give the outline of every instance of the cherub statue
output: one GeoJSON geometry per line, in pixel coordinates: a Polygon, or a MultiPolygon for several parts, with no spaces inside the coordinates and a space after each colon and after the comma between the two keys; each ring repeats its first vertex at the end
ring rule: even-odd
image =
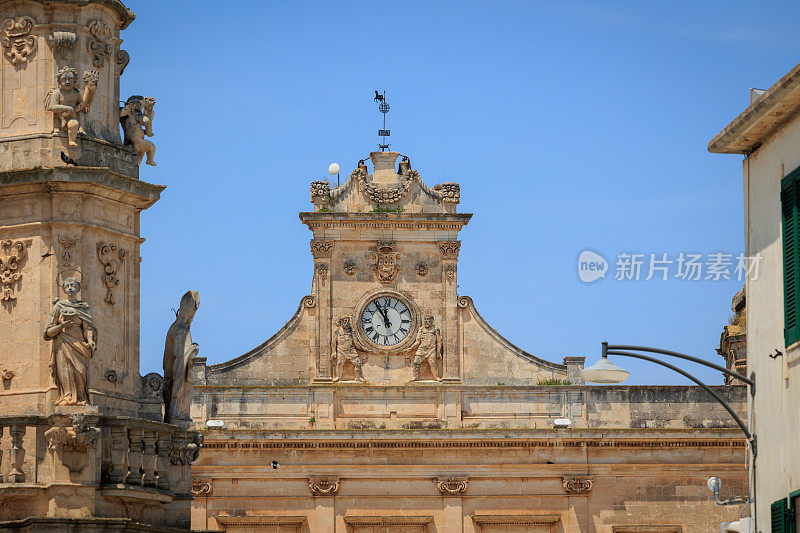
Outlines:
{"type": "Polygon", "coordinates": [[[163,364],[165,383],[164,397],[165,409],[164,422],[175,424],[180,421],[190,421],[189,411],[193,386],[193,380],[192,371],[195,359],[199,351],[199,346],[192,342],[190,328],[194,316],[199,306],[199,296],[197,291],[187,291],[181,299],[176,319],[167,332],[163,364]]]}
{"type": "Polygon", "coordinates": [[[45,99],[45,109],[52,112],[60,119],[60,128],[67,131],[69,147],[77,147],[77,135],[80,129],[79,112],[88,113],[91,107],[96,91],[96,86],[100,74],[95,70],[88,70],[84,72],[83,79],[85,85],[83,95],[76,86],[77,72],[72,67],[64,66],[57,73],[58,88],[50,89],[45,99]]]}
{"type": "Polygon", "coordinates": [[[78,300],[77,295],[81,288],[81,283],[72,275],[63,280],[62,287],[69,299],[65,300],[55,299],[44,330],[44,339],[52,341],[50,369],[58,390],[56,405],[85,405],[90,404],[87,382],[87,371],[88,361],[96,350],[97,330],[93,322],[88,303],[78,300]]]}
{"type": "Polygon", "coordinates": [[[356,372],[357,380],[363,382],[367,380],[363,377],[362,362],[354,343],[353,333],[350,315],[344,315],[339,319],[338,326],[334,334],[333,345],[333,354],[337,361],[336,366],[336,374],[332,381],[336,382],[341,379],[345,361],[349,361],[353,363],[356,372]]]}
{"type": "Polygon", "coordinates": [[[430,314],[423,317],[423,324],[419,331],[416,339],[410,350],[416,350],[414,358],[412,362],[413,381],[419,380],[420,365],[423,361],[427,360],[430,366],[434,379],[440,382],[441,378],[438,373],[437,358],[441,357],[443,352],[443,347],[442,336],[439,328],[434,326],[434,317],[430,314]]]}
{"type": "Polygon", "coordinates": [[[133,95],[127,99],[124,106],[120,110],[120,121],[124,134],[124,145],[132,145],[138,156],[137,164],[140,164],[146,153],[147,156],[146,164],[156,166],[154,159],[156,147],[151,141],[144,138],[154,136],[152,125],[154,118],[154,109],[155,99],[151,97],[145,97],[138,95],[133,95]]]}

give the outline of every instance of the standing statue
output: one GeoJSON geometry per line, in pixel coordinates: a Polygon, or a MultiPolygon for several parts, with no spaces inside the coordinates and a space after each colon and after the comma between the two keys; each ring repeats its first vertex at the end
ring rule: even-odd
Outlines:
{"type": "Polygon", "coordinates": [[[420,364],[427,359],[430,366],[434,379],[440,382],[441,378],[438,373],[437,358],[442,356],[443,350],[442,336],[439,328],[434,326],[434,317],[431,315],[426,315],[423,319],[423,324],[419,331],[416,339],[410,350],[416,350],[412,365],[413,376],[412,381],[417,381],[419,377],[420,364]]]}
{"type": "Polygon", "coordinates": [[[64,66],[57,73],[58,88],[50,89],[45,99],[45,109],[54,113],[60,120],[60,127],[67,132],[69,146],[77,147],[77,135],[80,129],[79,112],[89,113],[96,91],[96,86],[100,74],[95,70],[86,70],[83,76],[85,87],[82,95],[76,86],[77,72],[72,67],[64,66]]]}
{"type": "Polygon", "coordinates": [[[190,422],[190,406],[193,383],[192,371],[195,358],[199,351],[199,346],[192,342],[190,330],[191,323],[199,305],[199,295],[197,291],[187,291],[181,299],[176,319],[167,331],[163,363],[165,380],[164,399],[165,410],[164,421],[168,423],[176,424],[180,421],[190,422]]]}
{"type": "Polygon", "coordinates": [[[344,315],[339,320],[338,326],[334,334],[333,343],[333,353],[337,361],[336,366],[336,374],[332,381],[336,382],[340,380],[342,376],[345,361],[349,361],[353,363],[358,381],[365,382],[362,369],[362,362],[356,349],[354,342],[353,333],[350,316],[344,315]]]}
{"type": "Polygon", "coordinates": [[[55,299],[44,332],[44,339],[53,341],[49,366],[59,393],[56,405],[90,405],[87,380],[87,364],[96,348],[97,331],[92,319],[88,303],[77,299],[77,295],[81,288],[80,282],[74,277],[67,277],[61,286],[69,299],[65,300],[55,299]]]}
{"type": "Polygon", "coordinates": [[[155,99],[151,97],[145,97],[138,95],[133,95],[127,99],[124,106],[120,110],[119,118],[124,134],[124,145],[132,145],[138,156],[137,164],[140,164],[146,153],[147,156],[146,164],[156,166],[154,156],[156,148],[153,142],[144,138],[154,136],[152,125],[154,118],[154,109],[155,99]]]}

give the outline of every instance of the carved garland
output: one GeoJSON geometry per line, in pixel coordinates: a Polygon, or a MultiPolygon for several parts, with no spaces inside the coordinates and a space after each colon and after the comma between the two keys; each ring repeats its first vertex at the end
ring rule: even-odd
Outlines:
{"type": "Polygon", "coordinates": [[[99,242],[97,245],[97,252],[98,258],[103,265],[104,274],[103,281],[107,289],[106,296],[104,300],[107,304],[112,305],[115,303],[113,289],[119,284],[119,280],[116,274],[128,251],[123,249],[118,249],[116,244],[111,243],[99,242]]]}
{"type": "Polygon", "coordinates": [[[465,478],[460,479],[453,477],[446,479],[435,478],[434,481],[440,494],[449,495],[460,495],[466,493],[468,485],[468,480],[465,478]]]}
{"type": "Polygon", "coordinates": [[[386,186],[380,186],[368,181],[368,174],[362,169],[356,169],[351,175],[351,179],[356,178],[363,193],[368,197],[371,202],[378,204],[391,204],[396,203],[405,197],[414,181],[419,179],[419,173],[415,170],[411,170],[406,174],[399,175],[403,180],[401,184],[386,186]]]}
{"type": "Polygon", "coordinates": [[[564,476],[562,479],[565,492],[569,494],[584,494],[590,492],[593,486],[593,480],[591,477],[581,476],[564,476]]]}
{"type": "Polygon", "coordinates": [[[0,241],[0,283],[0,288],[2,288],[2,294],[0,300],[5,301],[16,300],[16,296],[14,292],[14,285],[21,279],[22,275],[18,270],[25,259],[27,255],[27,247],[23,241],[13,241],[9,239],[0,241]]]}
{"type": "Polygon", "coordinates": [[[35,36],[30,35],[35,23],[33,18],[26,16],[22,16],[16,19],[8,19],[2,24],[3,32],[2,44],[4,51],[4,55],[10,60],[13,65],[25,64],[36,51],[37,47],[37,40],[35,36]]]}
{"type": "Polygon", "coordinates": [[[333,495],[338,492],[340,485],[340,481],[338,480],[319,479],[321,480],[309,480],[309,488],[312,494],[316,496],[324,496],[333,495]]]}

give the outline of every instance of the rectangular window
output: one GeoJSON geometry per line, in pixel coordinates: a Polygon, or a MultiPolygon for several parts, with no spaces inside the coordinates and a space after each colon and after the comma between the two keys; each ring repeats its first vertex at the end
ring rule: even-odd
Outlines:
{"type": "Polygon", "coordinates": [[[800,288],[800,167],[782,179],[781,187],[782,231],[783,253],[784,309],[785,324],[784,333],[786,347],[800,340],[800,288]]]}
{"type": "Polygon", "coordinates": [[[771,533],[789,533],[788,512],[787,505],[788,501],[786,497],[771,504],[771,533]]]}
{"type": "Polygon", "coordinates": [[[788,519],[789,521],[790,533],[800,533],[800,489],[791,493],[789,497],[789,514],[788,519]]]}

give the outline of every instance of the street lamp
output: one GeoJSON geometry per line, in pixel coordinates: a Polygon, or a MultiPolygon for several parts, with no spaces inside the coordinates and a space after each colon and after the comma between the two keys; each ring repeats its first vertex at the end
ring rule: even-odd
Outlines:
{"type": "Polygon", "coordinates": [[[756,437],[752,435],[741,419],[721,396],[694,376],[679,368],[653,357],[634,352],[645,352],[666,355],[694,362],[712,368],[737,379],[748,385],[751,395],[755,396],[755,374],[751,373],[749,378],[721,366],[709,362],[699,358],[672,351],[649,347],[626,345],[610,345],[606,342],[602,342],[602,360],[583,370],[582,375],[585,381],[593,383],[611,384],[622,383],[629,376],[629,372],[608,361],[608,355],[616,355],[646,360],[670,369],[682,375],[702,388],[723,406],[734,419],[746,437],[751,446],[753,457],[757,455],[756,442],[756,437]]]}

